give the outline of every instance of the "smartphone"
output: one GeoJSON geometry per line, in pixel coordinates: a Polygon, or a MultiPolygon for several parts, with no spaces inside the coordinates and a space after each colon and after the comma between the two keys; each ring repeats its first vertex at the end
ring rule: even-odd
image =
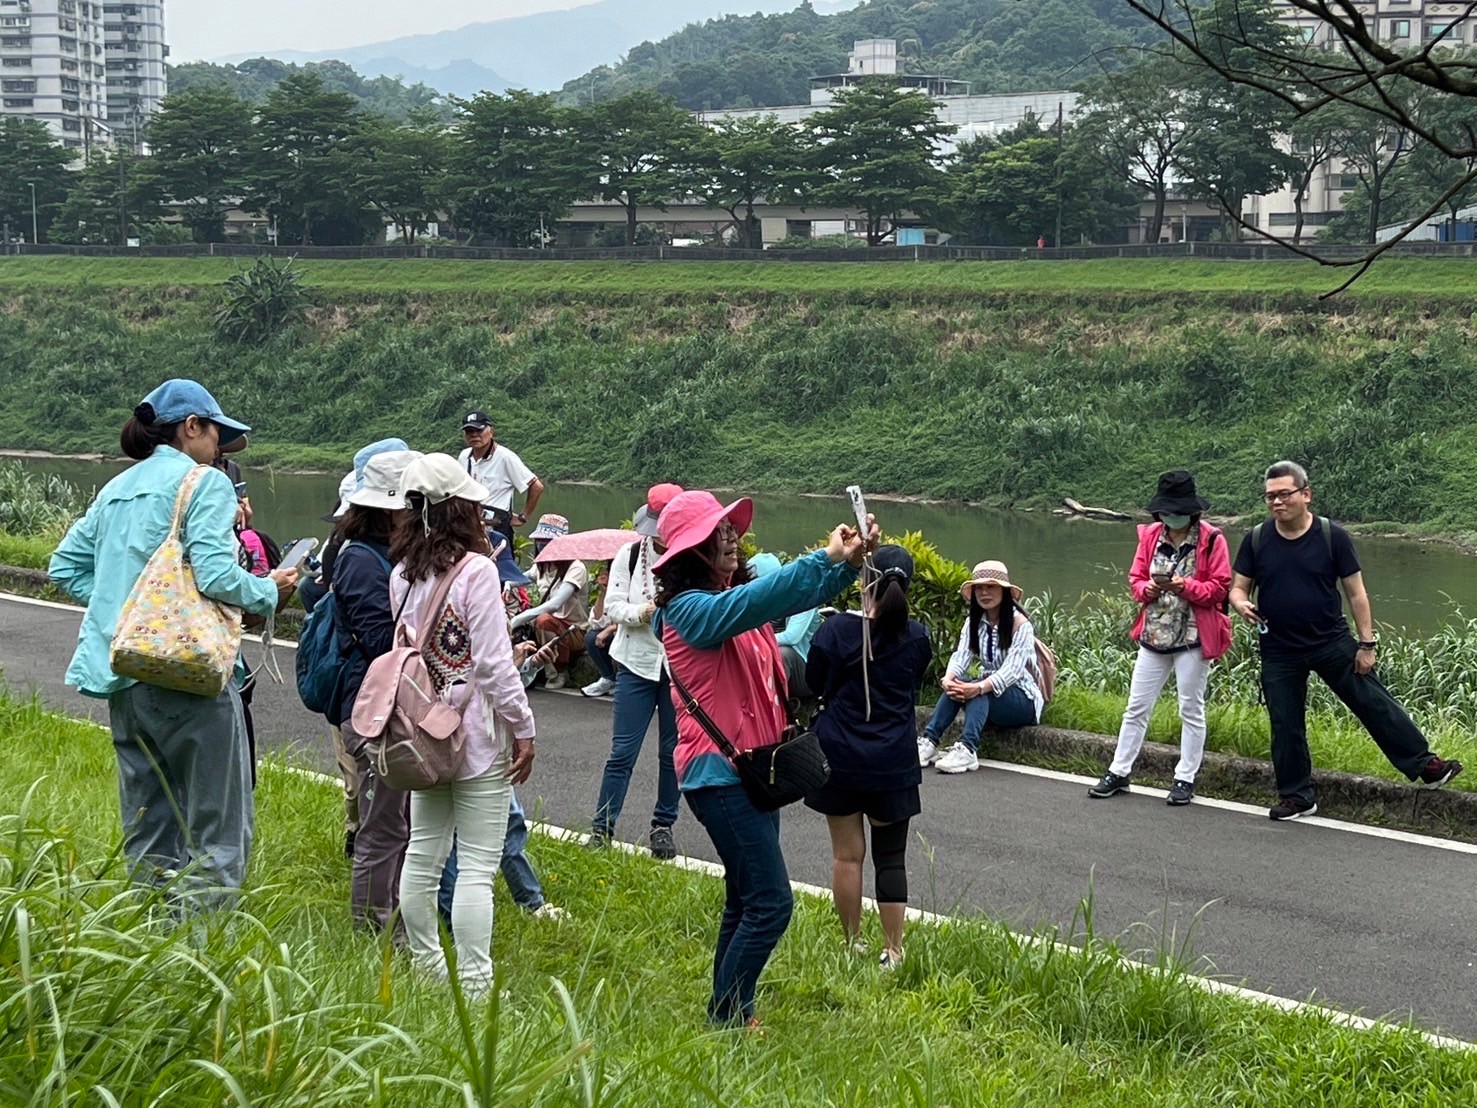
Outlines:
{"type": "Polygon", "coordinates": [[[1156,585],[1166,586],[1172,583],[1174,577],[1169,574],[1154,574],[1150,576],[1156,585]]]}
{"type": "Polygon", "coordinates": [[[297,569],[304,559],[316,549],[319,544],[317,539],[309,537],[293,540],[283,552],[283,557],[277,568],[285,570],[297,569]]]}
{"type": "Polygon", "coordinates": [[[846,491],[850,499],[860,534],[865,538],[869,533],[867,518],[868,514],[864,497],[860,485],[847,486],[846,491]]]}

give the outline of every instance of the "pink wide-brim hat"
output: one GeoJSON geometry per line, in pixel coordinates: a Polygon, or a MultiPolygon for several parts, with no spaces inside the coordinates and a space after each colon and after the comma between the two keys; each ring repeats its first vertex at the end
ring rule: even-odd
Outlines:
{"type": "Polygon", "coordinates": [[[961,596],[967,600],[972,598],[972,594],[975,587],[982,584],[996,584],[1011,591],[1014,598],[1018,601],[1022,596],[1021,588],[1011,583],[1008,569],[1002,561],[989,560],[977,564],[972,571],[970,579],[963,584],[960,589],[961,596]]]}
{"type": "Polygon", "coordinates": [[[659,571],[677,555],[700,546],[712,536],[724,519],[729,519],[740,535],[747,532],[752,522],[754,507],[751,498],[741,498],[725,506],[709,491],[686,491],[672,498],[658,517],[658,539],[666,549],[653,566],[654,571],[659,571]]]}

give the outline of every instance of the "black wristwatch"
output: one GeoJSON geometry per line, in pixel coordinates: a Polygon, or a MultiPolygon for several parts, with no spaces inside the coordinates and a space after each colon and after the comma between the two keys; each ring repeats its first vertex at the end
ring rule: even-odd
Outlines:
{"type": "Polygon", "coordinates": [[[1373,651],[1377,650],[1378,646],[1378,639],[1367,641],[1359,641],[1357,644],[1359,649],[1373,651]]]}

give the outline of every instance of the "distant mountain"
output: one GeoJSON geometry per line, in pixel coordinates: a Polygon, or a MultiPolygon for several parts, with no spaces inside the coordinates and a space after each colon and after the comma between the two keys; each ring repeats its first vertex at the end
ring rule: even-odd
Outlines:
{"type": "MultiPolygon", "coordinates": [[[[287,50],[267,52],[273,57],[290,63],[339,59],[366,76],[400,76],[409,84],[420,82],[444,92],[469,97],[484,88],[497,92],[509,87],[551,91],[598,66],[616,64],[628,49],[643,41],[662,38],[692,23],[721,17],[738,5],[756,12],[781,12],[794,6],[795,0],[600,0],[577,8],[471,24],[455,30],[411,36],[347,49],[310,52],[287,50]]],[[[856,0],[838,0],[818,5],[824,10],[837,10],[856,0]]]]}
{"type": "Polygon", "coordinates": [[[1156,38],[1149,23],[1118,0],[866,0],[842,10],[803,3],[788,11],[737,15],[688,26],[662,39],[630,46],[620,64],[596,68],[567,83],[561,91],[565,103],[613,97],[641,89],[656,89],[692,110],[777,106],[808,103],[810,77],[846,71],[848,54],[856,40],[878,37],[896,39],[905,71],[972,81],[975,92],[1012,92],[1068,89],[1119,62],[1118,48],[1141,45],[1156,38]]]}

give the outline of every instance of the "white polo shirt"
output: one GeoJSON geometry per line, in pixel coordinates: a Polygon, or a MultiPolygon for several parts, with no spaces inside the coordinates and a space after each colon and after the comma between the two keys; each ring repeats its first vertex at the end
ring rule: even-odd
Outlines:
{"type": "Polygon", "coordinates": [[[514,495],[527,491],[536,477],[516,453],[501,444],[495,444],[491,453],[485,459],[473,460],[471,448],[464,449],[458,458],[462,468],[490,492],[484,507],[511,511],[514,495]]]}

